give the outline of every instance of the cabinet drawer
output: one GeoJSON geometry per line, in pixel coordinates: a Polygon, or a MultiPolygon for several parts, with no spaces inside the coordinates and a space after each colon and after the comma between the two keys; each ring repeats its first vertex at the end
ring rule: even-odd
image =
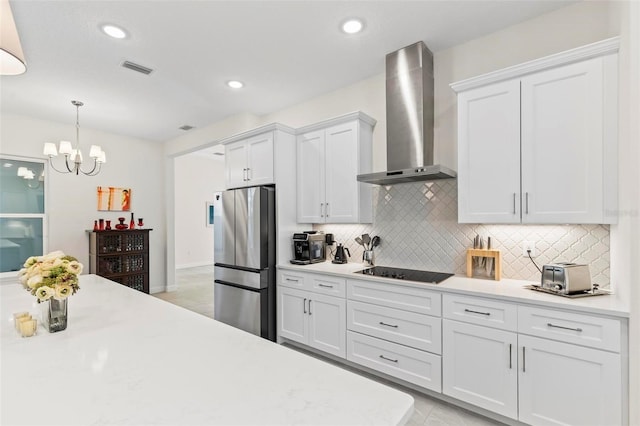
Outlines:
{"type": "Polygon", "coordinates": [[[441,354],[441,319],[436,317],[404,311],[386,307],[353,301],[347,301],[347,329],[408,346],[438,354],[441,354]]]}
{"type": "Polygon", "coordinates": [[[555,340],[587,346],[616,352],[620,351],[621,328],[619,320],[582,314],[524,306],[519,306],[518,311],[518,332],[555,340]]]}
{"type": "Polygon", "coordinates": [[[320,293],[344,298],[346,294],[346,279],[333,276],[311,274],[309,276],[310,286],[310,290],[317,293],[320,293]]]}
{"type": "Polygon", "coordinates": [[[517,305],[480,298],[445,294],[443,298],[443,317],[451,319],[511,331],[517,331],[517,326],[518,314],[517,305]]]}
{"type": "Polygon", "coordinates": [[[295,288],[302,289],[307,289],[307,286],[305,282],[305,274],[293,272],[285,271],[278,271],[278,284],[285,287],[295,288]]]}
{"type": "Polygon", "coordinates": [[[437,392],[441,392],[441,357],[433,354],[349,331],[347,331],[347,360],[359,364],[392,376],[437,392]]]}
{"type": "Polygon", "coordinates": [[[441,294],[424,289],[370,281],[354,280],[347,280],[347,295],[348,299],[419,313],[439,317],[441,314],[441,294]]]}

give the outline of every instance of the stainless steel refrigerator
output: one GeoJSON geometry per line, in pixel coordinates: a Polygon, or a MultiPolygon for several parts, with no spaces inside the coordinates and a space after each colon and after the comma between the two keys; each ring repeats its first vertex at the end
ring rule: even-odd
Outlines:
{"type": "Polygon", "coordinates": [[[268,186],[260,186],[226,191],[215,194],[214,209],[214,318],[220,321],[273,341],[276,341],[275,284],[275,266],[276,244],[275,221],[275,188],[268,186]]]}

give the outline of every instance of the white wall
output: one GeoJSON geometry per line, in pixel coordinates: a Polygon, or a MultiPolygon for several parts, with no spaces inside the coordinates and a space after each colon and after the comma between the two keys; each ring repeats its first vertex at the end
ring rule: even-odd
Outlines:
{"type": "MultiPolygon", "coordinates": [[[[89,240],[86,231],[92,229],[94,220],[101,218],[110,219],[114,225],[121,213],[97,211],[96,186],[132,187],[131,210],[137,217],[144,217],[145,227],[154,229],[150,234],[150,291],[162,291],[165,286],[166,228],[164,202],[164,167],[163,150],[160,144],[139,139],[112,134],[80,127],[80,141],[86,157],[91,144],[101,145],[107,156],[107,162],[98,176],[93,177],[62,174],[49,170],[47,179],[48,191],[48,215],[49,251],[58,249],[75,256],[85,265],[85,272],[89,269],[89,240]]],[[[75,141],[75,126],[73,121],[63,124],[16,115],[2,114],[0,118],[0,153],[35,158],[42,158],[43,143],[64,140],[75,141]]]]}
{"type": "Polygon", "coordinates": [[[214,228],[206,226],[206,202],[213,202],[213,192],[224,190],[224,157],[207,157],[195,153],[177,157],[174,164],[175,182],[175,259],[176,269],[213,264],[213,251],[214,228]]]}

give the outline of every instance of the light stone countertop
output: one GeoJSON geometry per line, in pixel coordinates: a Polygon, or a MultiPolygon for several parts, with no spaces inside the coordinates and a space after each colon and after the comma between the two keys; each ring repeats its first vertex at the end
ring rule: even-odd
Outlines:
{"type": "Polygon", "coordinates": [[[406,286],[424,288],[445,293],[453,293],[472,296],[477,296],[519,303],[525,303],[549,308],[562,309],[569,309],[581,312],[625,318],[629,318],[629,306],[627,302],[619,299],[615,294],[570,299],[565,297],[540,292],[524,288],[524,286],[531,285],[532,281],[505,279],[498,281],[476,278],[468,278],[462,275],[455,275],[438,284],[433,284],[364,275],[354,273],[368,267],[364,264],[356,262],[343,264],[334,264],[329,261],[307,265],[279,264],[277,269],[300,272],[319,273],[343,277],[348,279],[367,280],[406,286]]]}
{"type": "Polygon", "coordinates": [[[93,275],[83,275],[80,279],[81,290],[69,299],[69,322],[67,330],[50,334],[39,325],[37,336],[22,339],[14,329],[12,313],[26,311],[37,317],[40,308],[33,297],[18,284],[0,286],[0,302],[2,319],[0,357],[1,387],[0,424],[7,425],[276,425],[299,424],[330,425],[387,425],[404,424],[413,413],[413,397],[358,375],[153,297],[93,275]]]}

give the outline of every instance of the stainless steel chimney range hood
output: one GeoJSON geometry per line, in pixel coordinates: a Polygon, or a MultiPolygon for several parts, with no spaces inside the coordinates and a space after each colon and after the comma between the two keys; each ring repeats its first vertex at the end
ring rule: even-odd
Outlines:
{"type": "Polygon", "coordinates": [[[457,177],[455,171],[440,165],[434,165],[433,151],[434,145],[434,97],[433,58],[432,52],[421,41],[386,55],[386,101],[387,133],[387,171],[358,175],[357,181],[380,185],[388,185],[399,183],[453,178],[457,177]]]}

